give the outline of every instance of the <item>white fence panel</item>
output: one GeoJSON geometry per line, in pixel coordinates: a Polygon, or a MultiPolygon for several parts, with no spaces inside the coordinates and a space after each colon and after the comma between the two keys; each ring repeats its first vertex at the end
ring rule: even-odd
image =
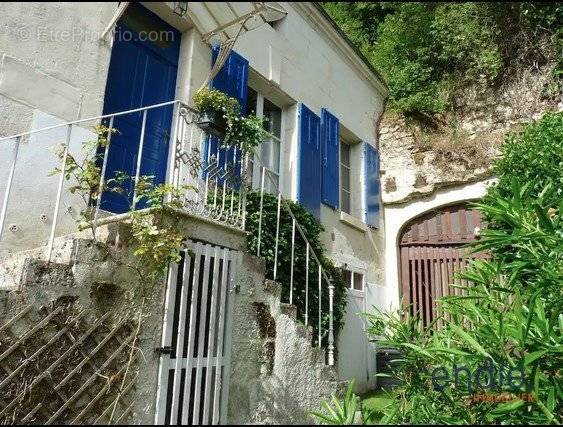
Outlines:
{"type": "Polygon", "coordinates": [[[221,247],[199,242],[189,241],[179,264],[171,265],[169,271],[164,319],[155,422],[159,424],[222,424],[226,422],[231,341],[231,318],[234,281],[242,253],[221,247]]]}

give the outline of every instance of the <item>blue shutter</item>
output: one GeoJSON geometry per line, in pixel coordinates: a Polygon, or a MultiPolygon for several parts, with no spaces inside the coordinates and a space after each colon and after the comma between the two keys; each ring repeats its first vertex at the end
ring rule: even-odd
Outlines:
{"type": "MultiPolygon", "coordinates": [[[[221,69],[214,78],[211,83],[211,87],[221,91],[228,95],[237,99],[241,107],[241,112],[244,113],[246,104],[248,89],[248,61],[238,53],[231,51],[230,55],[221,69]]],[[[216,150],[221,146],[221,141],[216,136],[209,136],[204,147],[203,159],[207,162],[208,153],[218,153],[220,167],[224,167],[225,161],[233,162],[236,151],[232,148],[227,150],[223,149],[216,150]]],[[[236,161],[234,167],[234,173],[235,177],[240,178],[241,166],[241,155],[238,151],[236,161]]],[[[216,61],[219,51],[219,47],[217,46],[212,49],[212,65],[216,61]]],[[[236,188],[239,185],[235,184],[236,188]]]]}
{"type": "Polygon", "coordinates": [[[321,112],[321,162],[322,202],[334,209],[338,209],[339,205],[339,122],[336,117],[323,108],[321,112]]]}
{"type": "Polygon", "coordinates": [[[364,143],[364,165],[365,177],[364,181],[365,199],[365,222],[370,226],[375,227],[379,227],[380,199],[380,188],[379,165],[379,155],[376,149],[367,143],[364,143]]]}
{"type": "MultiPolygon", "coordinates": [[[[224,65],[214,78],[211,84],[212,88],[219,90],[232,97],[236,98],[241,106],[241,112],[244,112],[246,104],[248,89],[248,61],[238,53],[231,51],[229,56],[224,65]]],[[[219,51],[219,47],[214,47],[212,51],[212,65],[216,61],[219,51]]]]}
{"type": "Polygon", "coordinates": [[[298,153],[299,157],[298,168],[298,202],[305,207],[320,221],[321,187],[321,162],[320,139],[320,121],[319,117],[303,104],[300,104],[299,113],[299,148],[298,153]]]}

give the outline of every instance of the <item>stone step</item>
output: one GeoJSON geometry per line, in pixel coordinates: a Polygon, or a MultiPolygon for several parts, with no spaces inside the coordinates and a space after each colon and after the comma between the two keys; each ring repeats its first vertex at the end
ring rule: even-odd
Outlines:
{"type": "Polygon", "coordinates": [[[297,307],[294,305],[286,303],[280,303],[280,309],[281,313],[286,315],[292,319],[293,321],[297,321],[297,307]]]}
{"type": "MultiPolygon", "coordinates": [[[[3,256],[0,260],[0,290],[13,290],[20,289],[25,271],[27,260],[31,259],[46,262],[47,258],[48,246],[39,247],[3,256]]],[[[51,263],[72,265],[77,252],[77,241],[92,241],[92,235],[91,230],[85,230],[79,232],[55,238],[53,242],[53,246],[50,259],[51,263]]],[[[117,223],[100,226],[97,230],[97,241],[111,245],[119,245],[120,240],[123,236],[124,227],[117,223]]]]}
{"type": "MultiPolygon", "coordinates": [[[[13,289],[19,289],[21,285],[26,266],[26,262],[31,259],[46,262],[47,260],[47,246],[36,248],[8,255],[0,261],[0,289],[10,290],[13,289]]],[[[53,243],[53,248],[51,256],[51,261],[60,264],[71,264],[74,247],[74,235],[58,237],[53,243]]]]}
{"type": "Polygon", "coordinates": [[[34,285],[46,288],[53,287],[74,287],[75,283],[71,265],[64,263],[47,262],[42,260],[31,258],[25,260],[21,281],[21,286],[29,286],[34,285]]]}
{"type": "Polygon", "coordinates": [[[264,291],[268,293],[278,300],[281,299],[281,295],[282,285],[278,282],[269,279],[265,279],[263,283],[264,289],[264,291]]]}

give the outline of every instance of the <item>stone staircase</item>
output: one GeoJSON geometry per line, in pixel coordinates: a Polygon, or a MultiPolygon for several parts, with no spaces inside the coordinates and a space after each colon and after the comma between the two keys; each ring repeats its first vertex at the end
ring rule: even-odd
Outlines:
{"type": "MultiPolygon", "coordinates": [[[[47,262],[47,245],[7,255],[0,259],[0,290],[18,290],[27,283],[36,279],[42,269],[44,274],[54,275],[51,280],[56,280],[63,271],[70,272],[77,259],[87,260],[92,255],[88,248],[93,246],[91,230],[85,230],[54,239],[50,262],[47,262]]],[[[119,246],[119,242],[125,230],[119,223],[99,226],[97,232],[97,241],[111,248],[119,246]]]]}
{"type": "Polygon", "coordinates": [[[242,277],[239,281],[240,287],[233,322],[233,355],[230,393],[236,393],[237,399],[230,398],[230,422],[241,424],[310,424],[314,422],[309,412],[319,410],[321,401],[330,398],[331,393],[340,393],[348,384],[339,380],[335,368],[326,364],[326,349],[312,346],[314,331],[297,320],[297,307],[281,302],[281,284],[265,279],[265,266],[261,259],[245,254],[243,258],[242,277]]]}
{"type": "MultiPolygon", "coordinates": [[[[281,284],[265,279],[265,266],[263,260],[245,253],[237,281],[238,292],[234,302],[229,418],[229,423],[283,423],[292,424],[313,423],[309,412],[320,409],[320,402],[346,387],[345,383],[339,381],[336,370],[326,364],[326,349],[312,346],[314,331],[297,320],[297,307],[281,302],[281,284]]],[[[115,256],[128,257],[128,227],[123,222],[100,226],[97,234],[99,245],[93,241],[90,232],[81,232],[55,239],[50,263],[46,258],[46,248],[42,247],[10,255],[0,262],[0,291],[17,291],[22,299],[28,298],[36,303],[45,304],[63,298],[77,298],[83,307],[94,307],[98,310],[116,309],[111,292],[100,299],[95,290],[101,286],[105,289],[125,289],[130,281],[135,280],[131,270],[114,261],[115,256]]],[[[147,335],[152,342],[143,343],[146,348],[154,348],[158,346],[162,317],[155,312],[154,321],[149,327],[153,332],[147,335]]],[[[163,306],[163,301],[157,302],[155,306],[163,306]]]]}

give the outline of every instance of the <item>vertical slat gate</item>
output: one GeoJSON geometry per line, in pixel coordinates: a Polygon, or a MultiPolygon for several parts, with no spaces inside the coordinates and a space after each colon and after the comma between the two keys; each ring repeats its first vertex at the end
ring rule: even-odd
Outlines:
{"type": "Polygon", "coordinates": [[[403,305],[411,315],[418,315],[425,325],[429,325],[437,319],[436,327],[443,327],[442,312],[437,302],[442,296],[454,295],[461,296],[466,292],[458,287],[467,285],[466,281],[459,278],[457,274],[466,268],[472,259],[486,257],[486,253],[467,256],[465,246],[476,238],[474,230],[481,227],[481,220],[478,212],[470,209],[465,205],[454,205],[430,212],[413,220],[404,229],[400,241],[401,287],[403,305]]]}
{"type": "Polygon", "coordinates": [[[180,263],[170,265],[165,307],[155,422],[159,424],[221,424],[226,422],[226,412],[228,395],[232,298],[232,290],[241,254],[236,251],[204,243],[188,241],[180,263]]]}

